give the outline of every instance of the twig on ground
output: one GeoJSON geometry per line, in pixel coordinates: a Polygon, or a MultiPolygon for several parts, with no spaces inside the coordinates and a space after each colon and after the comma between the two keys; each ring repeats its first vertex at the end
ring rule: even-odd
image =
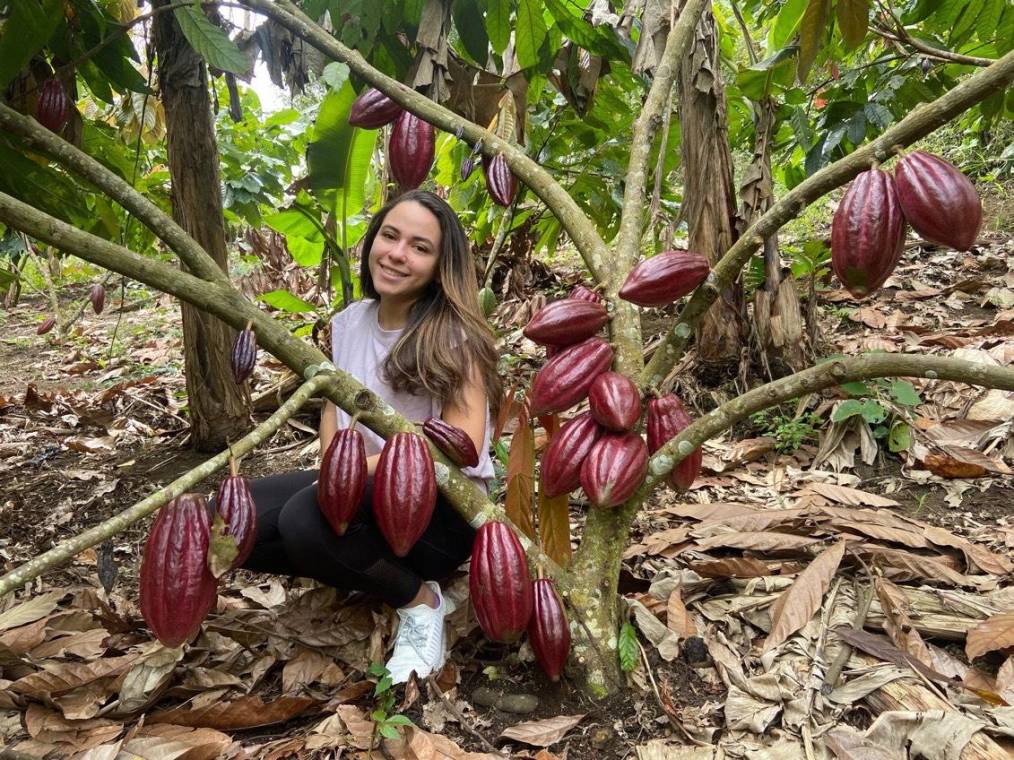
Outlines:
{"type": "Polygon", "coordinates": [[[444,705],[454,716],[464,730],[479,741],[486,750],[495,754],[503,756],[503,753],[499,750],[490,742],[476,729],[470,724],[463,714],[457,707],[442,691],[436,681],[435,676],[431,674],[425,678],[428,688],[432,695],[440,699],[444,705]]]}
{"type": "Polygon", "coordinates": [[[679,719],[671,705],[671,700],[664,700],[652,674],[652,669],[648,661],[646,652],[640,641],[636,641],[637,645],[657,702],[659,706],[672,726],[678,730],[687,740],[700,747],[711,746],[711,745],[698,739],[692,735],[679,719]]]}

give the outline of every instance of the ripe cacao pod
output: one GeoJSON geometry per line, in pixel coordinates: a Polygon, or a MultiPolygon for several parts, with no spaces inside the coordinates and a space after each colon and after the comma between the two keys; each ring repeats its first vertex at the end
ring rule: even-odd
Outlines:
{"type": "Polygon", "coordinates": [[[708,260],[703,256],[680,250],[661,253],[638,264],[632,269],[618,293],[619,297],[643,307],[651,307],[667,305],[693,291],[706,279],[710,271],[708,260]]]}
{"type": "Polygon", "coordinates": [[[610,431],[621,432],[631,430],[640,418],[641,410],[641,402],[640,393],[635,383],[624,375],[608,370],[596,377],[589,389],[588,397],[591,414],[599,424],[610,431]]]}
{"type": "Polygon", "coordinates": [[[433,126],[408,111],[403,111],[397,118],[392,129],[389,142],[389,158],[392,174],[400,189],[405,191],[417,188],[426,178],[434,161],[435,139],[433,126]]]}
{"type": "Polygon", "coordinates": [[[450,459],[459,467],[474,467],[478,465],[479,455],[471,438],[466,432],[450,424],[439,418],[432,417],[423,422],[423,430],[427,437],[450,459]]]}
{"type": "Polygon", "coordinates": [[[961,250],[968,250],[976,241],[982,221],[981,200],[972,182],[952,164],[937,156],[921,151],[913,151],[902,158],[894,169],[899,200],[905,217],[918,234],[927,241],[961,250]]]}
{"type": "Polygon", "coordinates": [[[540,483],[543,494],[546,498],[552,498],[574,490],[580,485],[580,473],[583,462],[603,432],[589,412],[585,412],[566,422],[552,438],[542,455],[540,483]]]}
{"type": "Polygon", "coordinates": [[[531,410],[532,415],[542,415],[564,411],[586,397],[589,388],[596,376],[609,369],[614,357],[614,351],[604,339],[594,337],[559,351],[538,372],[533,382],[531,392],[532,397],[531,410]]]}
{"type": "Polygon", "coordinates": [[[552,682],[558,681],[568,658],[571,642],[568,623],[563,605],[551,579],[539,579],[534,581],[534,601],[532,618],[529,627],[529,640],[539,665],[552,682]]]}
{"type": "Polygon", "coordinates": [[[140,608],[146,623],[166,647],[174,648],[191,639],[217,600],[217,584],[206,563],[210,536],[209,516],[205,499],[198,494],[184,494],[163,507],[156,518],[145,546],[140,573],[140,608]]]}
{"type": "Polygon", "coordinates": [[[484,316],[488,319],[494,312],[497,306],[497,300],[493,290],[487,287],[480,288],[478,296],[480,307],[484,316]]]}
{"type": "Polygon", "coordinates": [[[37,103],[35,117],[38,122],[55,133],[59,133],[65,125],[68,119],[70,108],[70,103],[63,85],[59,79],[54,77],[46,80],[42,85],[37,103]]]}
{"type": "Polygon", "coordinates": [[[51,331],[56,324],[56,317],[51,315],[44,320],[37,328],[37,335],[43,335],[51,331]]]}
{"type": "Polygon", "coordinates": [[[513,530],[504,522],[488,521],[479,528],[474,541],[470,564],[470,595],[476,616],[485,635],[493,641],[515,642],[527,628],[533,611],[533,590],[525,553],[513,530]]]}
{"type": "Polygon", "coordinates": [[[497,154],[491,158],[483,156],[482,162],[487,189],[494,202],[504,207],[509,207],[513,201],[517,191],[518,183],[517,179],[510,169],[505,158],[502,154],[497,154]]]}
{"type": "Polygon", "coordinates": [[[571,291],[567,298],[588,301],[595,303],[603,303],[603,299],[600,293],[594,290],[590,289],[583,285],[577,284],[571,291]]]}
{"type": "Polygon", "coordinates": [[[898,263],[904,244],[905,222],[894,181],[890,174],[874,167],[860,174],[854,179],[834,214],[831,233],[832,267],[840,282],[853,296],[860,298],[870,295],[886,281],[898,263]]]}
{"type": "Polygon", "coordinates": [[[435,507],[437,492],[433,461],[425,440],[419,435],[408,432],[398,432],[387,440],[379,458],[374,475],[372,495],[373,514],[378,527],[397,557],[405,557],[427,528],[435,507]]]}
{"type": "Polygon", "coordinates": [[[89,294],[89,299],[95,314],[98,315],[103,311],[106,293],[104,286],[98,283],[91,286],[89,294]]]}
{"type": "Polygon", "coordinates": [[[220,483],[215,500],[216,509],[221,514],[226,526],[226,533],[234,537],[237,547],[237,555],[231,564],[230,570],[239,567],[247,559],[253,548],[256,536],[256,508],[246,480],[243,476],[233,473],[220,483]]]}
{"type": "Polygon", "coordinates": [[[568,298],[548,303],[534,314],[522,331],[525,336],[536,343],[558,347],[570,345],[586,340],[596,334],[610,318],[603,304],[568,298]]]}
{"type": "Polygon", "coordinates": [[[231,365],[235,382],[240,385],[250,376],[255,366],[257,349],[256,336],[252,328],[248,327],[238,332],[233,344],[231,359],[231,365]]]}
{"type": "Polygon", "coordinates": [[[360,431],[350,427],[336,432],[321,461],[318,483],[318,506],[337,536],[344,535],[349,523],[359,510],[367,484],[368,470],[364,439],[360,431]]]}
{"type": "Polygon", "coordinates": [[[621,504],[629,498],[643,482],[647,472],[648,450],[640,435],[633,432],[623,433],[606,433],[594,445],[582,465],[580,476],[580,483],[592,504],[598,507],[612,507],[621,504]]]}
{"type": "MultiPolygon", "coordinates": [[[[648,401],[647,407],[647,440],[649,452],[653,454],[692,423],[693,419],[687,412],[678,397],[673,394],[668,394],[648,401]]],[[[674,467],[667,480],[672,487],[681,490],[688,489],[700,473],[703,453],[699,447],[674,467]]]]}
{"type": "Polygon", "coordinates": [[[376,129],[384,126],[394,121],[403,111],[401,106],[384,93],[374,88],[370,87],[358,96],[353,103],[348,120],[349,125],[366,129],[376,129]]]}

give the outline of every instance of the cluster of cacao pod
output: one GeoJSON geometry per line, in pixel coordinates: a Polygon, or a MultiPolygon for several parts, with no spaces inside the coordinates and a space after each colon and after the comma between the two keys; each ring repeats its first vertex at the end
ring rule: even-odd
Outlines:
{"type": "Polygon", "coordinates": [[[966,251],[975,243],[982,221],[981,201],[971,181],[953,165],[941,158],[923,151],[911,151],[898,161],[893,175],[875,166],[857,176],[850,185],[833,217],[831,238],[832,268],[841,283],[856,299],[869,296],[883,285],[898,264],[903,249],[907,223],[927,242],[966,251]]]}

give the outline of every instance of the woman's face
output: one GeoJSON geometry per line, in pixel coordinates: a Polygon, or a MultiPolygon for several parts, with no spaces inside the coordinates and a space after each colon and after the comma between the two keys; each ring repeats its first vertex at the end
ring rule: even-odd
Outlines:
{"type": "Polygon", "coordinates": [[[374,287],[381,300],[390,299],[412,303],[424,293],[427,287],[437,276],[441,236],[439,221],[433,213],[416,201],[405,201],[393,207],[386,216],[372,243],[368,260],[374,287]]]}

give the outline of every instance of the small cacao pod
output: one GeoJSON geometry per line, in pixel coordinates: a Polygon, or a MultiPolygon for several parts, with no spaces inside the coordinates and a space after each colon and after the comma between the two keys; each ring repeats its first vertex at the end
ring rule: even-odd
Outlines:
{"type": "Polygon", "coordinates": [[[209,516],[205,499],[198,494],[184,494],[163,507],[156,518],[145,546],[140,573],[140,608],[144,619],[161,643],[173,649],[191,639],[217,600],[217,584],[206,563],[210,536],[209,516]]]}
{"type": "Polygon", "coordinates": [[[494,312],[497,306],[497,300],[493,290],[487,287],[482,287],[478,294],[480,307],[484,316],[488,319],[494,312]]]}
{"type": "Polygon", "coordinates": [[[37,335],[43,335],[51,331],[56,324],[56,317],[51,315],[44,320],[37,328],[37,335]]]}
{"type": "Polygon", "coordinates": [[[402,107],[388,96],[375,88],[370,87],[358,96],[353,103],[349,114],[348,123],[353,126],[368,129],[376,129],[384,126],[394,121],[403,111],[402,107]]]}
{"type": "Polygon", "coordinates": [[[609,369],[614,357],[613,349],[604,339],[594,337],[559,351],[539,370],[533,382],[531,392],[531,414],[538,415],[562,412],[585,398],[589,388],[596,376],[609,369]]]}
{"type": "Polygon", "coordinates": [[[518,185],[517,179],[510,169],[505,158],[502,154],[497,154],[491,158],[483,156],[482,162],[487,189],[494,202],[504,207],[509,207],[513,201],[517,191],[518,185]]]}
{"type": "Polygon", "coordinates": [[[350,427],[336,432],[322,458],[318,483],[318,506],[337,536],[344,535],[349,523],[359,510],[367,484],[368,468],[364,439],[360,431],[350,427]]]}
{"type": "Polygon", "coordinates": [[[852,182],[834,214],[831,233],[832,267],[840,282],[853,296],[860,298],[870,295],[884,283],[896,267],[903,248],[905,232],[905,222],[894,181],[890,174],[876,168],[858,174],[852,182]]]}
{"type": "Polygon", "coordinates": [[[522,331],[525,336],[536,343],[558,347],[571,345],[585,340],[596,334],[610,318],[603,304],[568,298],[546,304],[533,315],[522,331]]]}
{"type": "Polygon", "coordinates": [[[59,133],[65,125],[68,119],[70,108],[70,103],[63,85],[59,79],[54,77],[46,80],[42,85],[37,103],[35,117],[39,123],[55,133],[59,133]]]}
{"type": "Polygon", "coordinates": [[[427,437],[450,459],[459,467],[476,467],[479,462],[479,455],[471,438],[466,432],[436,417],[432,417],[423,422],[423,430],[427,437]]]}
{"type": "Polygon", "coordinates": [[[435,139],[433,126],[408,111],[403,111],[397,118],[392,129],[389,142],[389,158],[392,174],[400,189],[404,191],[417,188],[426,178],[434,161],[435,139]]]}
{"type": "Polygon", "coordinates": [[[435,507],[437,491],[433,461],[425,440],[419,435],[409,432],[398,432],[387,440],[379,458],[374,475],[372,495],[373,514],[378,527],[397,557],[405,557],[428,527],[435,507]]]}
{"type": "Polygon", "coordinates": [[[94,311],[96,315],[101,314],[104,308],[105,299],[106,293],[105,288],[102,284],[96,283],[91,286],[89,293],[89,299],[94,311]]]}
{"type": "MultiPolygon", "coordinates": [[[[647,407],[647,420],[646,431],[649,452],[653,454],[692,423],[693,419],[687,412],[678,397],[673,393],[649,400],[647,407]]],[[[699,447],[679,462],[673,469],[668,478],[668,483],[674,488],[681,490],[688,489],[700,473],[702,462],[702,449],[699,447]]]]}
{"type": "Polygon", "coordinates": [[[237,556],[231,564],[230,570],[239,567],[247,559],[253,548],[256,536],[256,508],[246,479],[238,474],[231,474],[220,483],[215,500],[216,509],[221,514],[226,526],[226,533],[235,539],[237,547],[237,556]]]}
{"type": "Polygon", "coordinates": [[[571,291],[567,298],[588,301],[595,303],[603,303],[603,299],[600,293],[594,290],[590,289],[583,285],[577,284],[571,291]]]}
{"type": "Polygon", "coordinates": [[[589,412],[585,412],[566,422],[552,438],[542,455],[540,481],[543,494],[546,498],[552,498],[574,490],[580,485],[580,473],[582,464],[593,446],[599,439],[603,432],[589,412]]]}
{"type": "Polygon", "coordinates": [[[248,327],[238,332],[233,344],[231,356],[231,365],[235,382],[240,385],[250,376],[255,366],[257,349],[256,336],[252,328],[248,327]]]}
{"type": "Polygon", "coordinates": [[[598,424],[611,431],[620,432],[631,430],[640,418],[641,410],[641,402],[640,393],[635,383],[624,375],[611,371],[600,373],[591,384],[588,395],[590,411],[598,424]]]}
{"type": "Polygon", "coordinates": [[[643,482],[647,472],[648,450],[640,435],[633,432],[623,433],[606,433],[594,445],[582,465],[580,476],[580,483],[592,504],[598,507],[614,507],[629,499],[643,482]]]}
{"type": "Polygon", "coordinates": [[[490,521],[483,524],[476,533],[470,563],[470,595],[476,616],[485,635],[493,641],[515,642],[527,628],[533,611],[533,590],[525,553],[518,538],[507,524],[499,521],[490,521]]]}
{"type": "Polygon", "coordinates": [[[568,622],[563,605],[551,579],[539,579],[534,581],[534,601],[532,618],[529,627],[529,640],[538,663],[552,682],[558,681],[568,658],[571,642],[568,622]]]}
{"type": "Polygon", "coordinates": [[[661,253],[638,264],[632,269],[618,293],[619,297],[643,307],[653,307],[667,305],[688,294],[698,287],[707,277],[710,271],[708,260],[703,256],[679,250],[661,253]]]}
{"type": "Polygon", "coordinates": [[[982,221],[982,207],[980,198],[972,182],[952,164],[937,156],[921,151],[914,151],[905,155],[894,169],[899,200],[906,219],[920,236],[927,241],[961,250],[968,250],[976,241],[982,221]]]}

